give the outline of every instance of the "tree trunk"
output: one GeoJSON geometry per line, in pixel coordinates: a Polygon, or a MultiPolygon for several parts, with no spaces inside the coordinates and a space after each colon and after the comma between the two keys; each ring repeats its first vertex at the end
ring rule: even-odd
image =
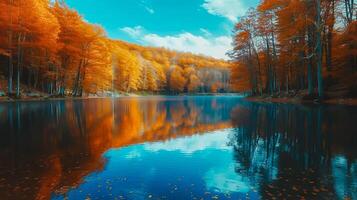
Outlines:
{"type": "Polygon", "coordinates": [[[347,23],[349,24],[353,21],[354,13],[355,12],[354,9],[354,0],[345,0],[345,8],[347,23]]]}
{"type": "MultiPolygon", "coordinates": [[[[275,41],[275,35],[273,30],[272,32],[272,46],[273,56],[272,65],[273,81],[273,90],[276,91],[277,87],[277,74],[276,69],[277,53],[275,41]]],[[[279,91],[280,93],[280,88],[279,91]]]]}
{"type": "Polygon", "coordinates": [[[332,0],[331,9],[331,16],[333,20],[332,20],[333,22],[328,25],[327,43],[326,60],[326,66],[328,71],[332,70],[331,69],[332,63],[332,41],[335,19],[335,0],[332,0]]]}
{"type": "Polygon", "coordinates": [[[321,33],[321,4],[320,0],[316,0],[317,17],[316,22],[316,44],[316,48],[317,66],[317,74],[318,90],[318,94],[320,98],[323,98],[324,96],[323,77],[322,72],[322,52],[321,33]]]}
{"type": "Polygon", "coordinates": [[[76,96],[78,92],[78,88],[79,84],[80,74],[83,63],[83,59],[81,59],[79,64],[78,67],[76,77],[74,83],[74,87],[72,91],[72,96],[76,96]]]}
{"type": "MultiPolygon", "coordinates": [[[[262,86],[263,86],[262,82],[261,67],[261,63],[259,57],[259,56],[255,47],[254,41],[252,39],[251,42],[249,49],[250,48],[252,49],[257,61],[258,69],[258,75],[256,83],[257,84],[257,88],[259,91],[259,92],[261,96],[263,91],[262,86]]],[[[251,53],[249,57],[252,57],[251,53]]],[[[250,52],[252,51],[250,49],[249,52],[250,52]]]]}
{"type": "Polygon", "coordinates": [[[83,92],[83,84],[85,79],[86,73],[86,67],[88,63],[88,60],[86,59],[85,58],[84,63],[82,67],[82,73],[81,71],[82,76],[80,76],[79,89],[79,91],[78,96],[82,96],[83,92]]]}
{"type": "Polygon", "coordinates": [[[62,73],[60,75],[60,90],[59,94],[62,96],[66,95],[65,94],[65,90],[66,86],[65,87],[66,77],[66,71],[68,70],[66,70],[70,62],[70,57],[66,55],[64,55],[63,57],[62,55],[61,64],[61,69],[62,73]]]}
{"type": "Polygon", "coordinates": [[[314,91],[313,84],[313,72],[312,67],[313,63],[312,63],[313,45],[312,30],[313,30],[311,26],[310,25],[307,29],[308,39],[308,55],[307,66],[307,70],[308,94],[311,95],[312,95],[314,91]]]}
{"type": "MultiPolygon", "coordinates": [[[[13,80],[12,81],[13,75],[13,62],[12,45],[13,36],[12,25],[13,21],[12,16],[12,11],[10,8],[10,27],[11,25],[8,35],[9,42],[9,55],[8,72],[8,94],[11,95],[13,90],[12,88],[13,80]]],[[[12,1],[9,2],[12,4],[12,1]]]]}
{"type": "Polygon", "coordinates": [[[9,56],[8,71],[8,94],[11,95],[13,90],[12,88],[13,80],[12,81],[13,77],[13,62],[12,49],[11,51],[12,45],[12,31],[10,31],[9,36],[9,40],[10,52],[9,56]]]}
{"type": "Polygon", "coordinates": [[[21,46],[22,38],[23,36],[21,32],[18,37],[18,41],[17,48],[18,49],[17,56],[17,68],[16,85],[16,96],[19,97],[20,95],[20,81],[21,67],[21,63],[22,51],[21,46]]]}

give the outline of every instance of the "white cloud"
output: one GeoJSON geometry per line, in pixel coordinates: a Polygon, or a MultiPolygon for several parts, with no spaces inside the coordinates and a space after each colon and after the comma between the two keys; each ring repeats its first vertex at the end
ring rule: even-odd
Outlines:
{"type": "Polygon", "coordinates": [[[223,130],[220,130],[209,133],[202,135],[196,135],[189,137],[180,138],[163,142],[153,143],[148,143],[143,145],[145,150],[154,152],[161,151],[178,151],[187,154],[192,154],[198,151],[209,149],[217,149],[222,150],[231,151],[231,147],[227,146],[228,139],[228,135],[231,134],[233,129],[227,129],[223,130]]]}
{"type": "Polygon", "coordinates": [[[228,56],[225,55],[227,51],[231,49],[231,39],[229,36],[209,37],[205,37],[197,35],[194,35],[188,32],[187,32],[176,35],[168,36],[162,36],[155,34],[148,34],[144,36],[142,40],[148,45],[152,46],[163,47],[175,50],[186,52],[191,52],[197,54],[201,54],[221,59],[228,59],[228,56]]]}
{"type": "Polygon", "coordinates": [[[230,21],[235,22],[237,21],[237,18],[244,15],[247,9],[243,3],[242,4],[242,0],[205,0],[204,4],[201,6],[204,8],[211,14],[224,17],[229,19],[230,21]]]}
{"type": "Polygon", "coordinates": [[[136,27],[131,28],[133,27],[126,27],[119,29],[122,31],[126,33],[132,37],[140,37],[138,36],[142,35],[143,31],[144,30],[142,26],[134,26],[136,27]]]}
{"type": "Polygon", "coordinates": [[[231,36],[219,36],[215,37],[208,31],[204,29],[200,29],[204,36],[199,35],[195,35],[189,32],[185,32],[180,34],[172,35],[167,35],[163,36],[156,34],[152,33],[148,33],[142,26],[138,26],[134,27],[126,27],[119,29],[126,33],[134,39],[144,45],[167,48],[173,50],[184,52],[190,52],[196,54],[200,54],[213,57],[219,59],[230,59],[225,53],[231,49],[232,49],[231,40],[231,36]]]}

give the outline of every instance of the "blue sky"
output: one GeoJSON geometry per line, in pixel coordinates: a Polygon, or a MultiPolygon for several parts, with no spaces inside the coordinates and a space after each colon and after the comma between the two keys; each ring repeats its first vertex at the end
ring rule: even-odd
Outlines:
{"type": "Polygon", "coordinates": [[[143,45],[160,46],[176,50],[203,54],[214,57],[227,59],[225,52],[231,48],[231,33],[234,23],[250,7],[255,6],[260,0],[99,0],[66,0],[67,4],[71,7],[76,9],[88,22],[99,24],[103,26],[107,32],[109,37],[115,39],[119,39],[143,45]]]}

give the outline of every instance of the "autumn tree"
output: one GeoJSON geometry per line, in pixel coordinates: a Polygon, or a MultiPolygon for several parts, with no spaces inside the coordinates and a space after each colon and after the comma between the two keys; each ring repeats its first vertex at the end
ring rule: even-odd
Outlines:
{"type": "Polygon", "coordinates": [[[13,0],[9,1],[1,1],[0,8],[9,11],[7,12],[2,12],[0,20],[0,27],[8,34],[1,34],[2,37],[7,36],[7,41],[5,38],[2,48],[2,52],[6,52],[5,55],[8,56],[8,92],[10,95],[13,91],[13,78],[14,66],[16,66],[16,95],[20,96],[20,88],[21,76],[23,73],[23,68],[24,62],[29,67],[40,60],[44,60],[50,63],[57,51],[56,46],[57,35],[59,31],[59,25],[54,15],[50,12],[49,5],[49,1],[45,0],[13,0]]]}
{"type": "Polygon", "coordinates": [[[352,81],[345,82],[346,77],[354,77],[355,72],[347,70],[351,66],[355,66],[355,42],[355,37],[348,35],[353,33],[355,21],[354,2],[349,0],[344,1],[338,0],[289,0],[285,1],[277,0],[262,0],[256,10],[249,10],[245,16],[235,26],[234,47],[231,56],[235,62],[233,69],[234,77],[241,79],[242,83],[235,82],[235,84],[247,85],[244,76],[248,77],[252,94],[259,94],[280,95],[284,90],[288,95],[302,93],[311,97],[315,96],[321,99],[330,97],[334,94],[350,93],[354,90],[352,81]],[[346,62],[339,57],[349,54],[349,63],[345,65],[341,64],[346,62]],[[343,37],[347,37],[346,44],[339,43],[343,37]],[[347,74],[343,79],[341,74],[347,74]]]}
{"type": "Polygon", "coordinates": [[[137,90],[139,86],[140,71],[138,58],[134,54],[127,50],[119,48],[118,48],[114,50],[114,54],[116,63],[116,67],[118,72],[115,76],[115,79],[119,90],[122,91],[128,92],[137,90]]]}
{"type": "Polygon", "coordinates": [[[184,76],[184,72],[182,68],[178,66],[174,66],[172,70],[172,72],[170,78],[170,87],[173,91],[174,92],[181,92],[183,91],[185,86],[186,80],[184,76]]]}

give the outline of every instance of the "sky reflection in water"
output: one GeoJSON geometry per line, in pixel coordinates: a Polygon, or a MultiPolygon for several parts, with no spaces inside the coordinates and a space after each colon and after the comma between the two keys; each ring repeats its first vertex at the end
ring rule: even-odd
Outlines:
{"type": "Polygon", "coordinates": [[[232,148],[227,145],[228,141],[228,136],[234,129],[227,129],[225,130],[211,132],[204,135],[181,138],[160,143],[149,143],[122,148],[109,150],[103,156],[108,160],[104,170],[90,175],[85,178],[83,184],[79,187],[67,193],[69,199],[83,199],[88,195],[105,199],[109,199],[112,197],[120,197],[132,199],[145,199],[150,197],[154,199],[189,199],[205,197],[207,198],[216,197],[222,198],[227,197],[235,198],[239,197],[246,197],[245,193],[250,191],[250,186],[248,182],[234,172],[234,162],[232,159],[232,148]]]}

